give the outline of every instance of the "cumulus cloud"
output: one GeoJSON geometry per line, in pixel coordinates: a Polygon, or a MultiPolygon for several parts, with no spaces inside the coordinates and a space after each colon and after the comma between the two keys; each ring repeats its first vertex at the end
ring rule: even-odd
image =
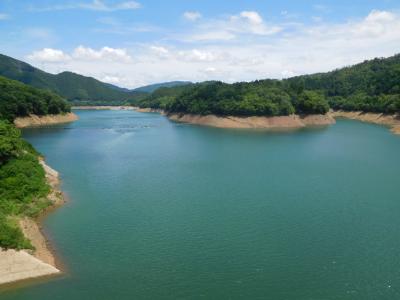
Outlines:
{"type": "Polygon", "coordinates": [[[74,49],[72,53],[70,54],[65,53],[61,50],[49,48],[45,48],[41,50],[34,52],[26,57],[30,60],[38,62],[64,62],[72,59],[74,60],[110,62],[115,62],[124,63],[131,62],[132,60],[131,56],[128,54],[126,49],[114,48],[108,47],[104,47],[98,50],[93,49],[89,47],[79,46],[74,49]]]}
{"type": "Polygon", "coordinates": [[[128,54],[126,49],[114,48],[108,47],[104,47],[98,50],[93,49],[89,47],[79,46],[73,51],[72,56],[73,58],[81,60],[101,60],[105,61],[124,62],[130,62],[132,59],[130,55],[128,54]]]}
{"type": "Polygon", "coordinates": [[[202,16],[199,12],[193,11],[188,11],[184,13],[183,16],[186,20],[192,21],[196,21],[202,17],[202,16]]]}
{"type": "Polygon", "coordinates": [[[160,46],[150,46],[150,50],[156,55],[160,57],[165,58],[169,57],[170,52],[169,51],[167,48],[160,46]]]}
{"type": "Polygon", "coordinates": [[[31,10],[34,11],[51,11],[62,10],[83,9],[87,10],[100,11],[109,12],[123,10],[133,10],[141,8],[141,3],[134,1],[129,1],[117,3],[113,5],[106,4],[106,2],[101,0],[94,0],[91,2],[86,2],[71,4],[61,5],[57,5],[39,8],[37,7],[32,7],[31,10]]]}
{"type": "Polygon", "coordinates": [[[69,70],[122,86],[131,88],[146,84],[174,80],[183,80],[200,81],[214,79],[228,82],[237,81],[245,81],[266,78],[281,78],[308,73],[321,72],[356,63],[379,56],[391,56],[400,50],[400,14],[396,12],[373,10],[363,18],[353,19],[339,23],[328,23],[322,20],[305,25],[296,23],[292,25],[268,24],[257,12],[245,11],[232,16],[227,16],[221,20],[201,20],[193,24],[190,34],[200,38],[187,41],[169,39],[159,40],[153,44],[141,45],[134,44],[130,49],[111,48],[107,47],[96,49],[81,46],[68,53],[49,48],[34,52],[29,57],[31,62],[48,71],[69,70]],[[264,28],[281,27],[283,31],[272,34],[265,34],[264,28]],[[130,53],[136,53],[133,60],[130,53]],[[116,70],[114,74],[111,70],[116,70]]]}
{"type": "Polygon", "coordinates": [[[201,50],[195,49],[191,49],[193,50],[185,51],[179,51],[178,54],[179,57],[192,62],[212,62],[218,60],[220,57],[214,53],[210,51],[201,50]]]}
{"type": "Polygon", "coordinates": [[[32,54],[28,55],[28,59],[33,61],[46,62],[54,63],[57,62],[64,62],[70,59],[70,56],[69,56],[62,51],[60,50],[48,48],[44,48],[44,49],[37,51],[33,52],[32,54]]]}
{"type": "Polygon", "coordinates": [[[219,40],[224,41],[237,39],[244,35],[252,35],[267,36],[276,34],[283,30],[282,26],[267,24],[259,13],[255,11],[241,11],[239,14],[212,20],[207,20],[198,25],[198,27],[190,34],[185,37],[184,40],[189,41],[215,41],[219,40]]]}
{"type": "Polygon", "coordinates": [[[279,26],[273,25],[267,25],[262,18],[258,12],[252,11],[244,11],[239,14],[240,15],[232,16],[231,15],[230,22],[228,25],[231,30],[235,32],[246,33],[251,33],[257,35],[270,35],[275,34],[281,31],[283,29],[279,26]]]}

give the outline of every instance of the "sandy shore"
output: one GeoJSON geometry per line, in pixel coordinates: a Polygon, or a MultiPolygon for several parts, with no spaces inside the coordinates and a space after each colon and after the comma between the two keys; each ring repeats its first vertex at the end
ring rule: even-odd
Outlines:
{"type": "Polygon", "coordinates": [[[72,109],[75,110],[135,110],[135,107],[131,106],[73,106],[72,109]]]}
{"type": "Polygon", "coordinates": [[[207,115],[203,116],[199,115],[182,114],[167,114],[168,118],[174,121],[222,128],[263,129],[269,129],[273,130],[284,129],[295,129],[313,126],[327,126],[335,123],[335,119],[328,115],[316,115],[300,116],[296,115],[268,117],[260,117],[256,116],[252,117],[239,117],[229,116],[223,117],[212,115],[207,115]]]}
{"type": "Polygon", "coordinates": [[[27,117],[17,117],[14,121],[15,126],[19,128],[33,127],[40,126],[59,124],[72,122],[78,120],[78,116],[76,114],[72,113],[65,113],[67,114],[51,115],[39,116],[35,115],[31,115],[27,117]]]}
{"type": "Polygon", "coordinates": [[[388,115],[373,113],[354,112],[338,111],[334,111],[329,114],[335,118],[345,118],[355,120],[382,125],[390,127],[392,132],[400,135],[400,116],[396,115],[388,115]]]}
{"type": "MultiPolygon", "coordinates": [[[[60,274],[60,271],[57,267],[55,257],[51,251],[39,225],[38,220],[34,220],[27,217],[19,219],[19,223],[24,234],[31,242],[35,249],[34,251],[27,250],[17,251],[14,250],[0,251],[0,284],[5,284],[45,276],[60,274]]],[[[64,199],[59,188],[59,174],[45,163],[41,158],[40,162],[46,173],[46,177],[47,181],[51,187],[51,191],[48,197],[53,203],[52,208],[56,207],[64,203],[64,199]]]]}

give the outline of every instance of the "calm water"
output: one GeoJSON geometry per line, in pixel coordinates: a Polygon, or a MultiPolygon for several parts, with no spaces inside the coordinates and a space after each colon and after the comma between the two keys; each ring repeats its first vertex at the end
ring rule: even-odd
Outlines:
{"type": "Polygon", "coordinates": [[[386,128],[344,120],[329,128],[285,133],[272,133],[217,129],[175,124],[156,114],[143,114],[125,111],[81,111],[78,123],[51,128],[25,131],[25,137],[46,156],[47,162],[62,174],[63,188],[70,198],[69,202],[46,219],[44,226],[67,270],[66,276],[0,292],[0,299],[54,300],[59,299],[270,299],[274,300],[377,299],[400,299],[400,138],[391,134],[386,128]]]}

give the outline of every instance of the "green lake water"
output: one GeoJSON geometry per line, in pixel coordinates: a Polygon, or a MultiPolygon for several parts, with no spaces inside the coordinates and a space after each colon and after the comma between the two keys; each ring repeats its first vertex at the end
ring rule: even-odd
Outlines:
{"type": "Polygon", "coordinates": [[[391,134],[387,128],[343,119],[330,128],[270,133],[260,131],[226,130],[173,123],[163,116],[129,111],[78,111],[80,120],[72,124],[24,131],[24,135],[46,158],[47,162],[61,174],[63,191],[68,195],[68,203],[48,216],[42,224],[66,271],[63,276],[1,290],[0,299],[56,300],[169,299],[266,299],[277,300],[379,299],[400,300],[400,137],[391,134]]]}

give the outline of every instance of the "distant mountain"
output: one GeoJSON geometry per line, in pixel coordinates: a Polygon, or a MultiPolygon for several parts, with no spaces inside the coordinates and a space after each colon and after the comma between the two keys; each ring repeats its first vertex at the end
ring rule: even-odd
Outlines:
{"type": "Polygon", "coordinates": [[[137,88],[132,91],[134,91],[138,92],[151,93],[160,88],[168,88],[182,86],[190,85],[193,83],[189,81],[171,81],[173,82],[169,82],[154,84],[145,86],[137,88]]]}
{"type": "Polygon", "coordinates": [[[93,105],[117,105],[132,102],[144,96],[144,92],[138,91],[131,91],[117,87],[108,83],[104,83],[91,77],[84,76],[70,72],[64,72],[55,75],[45,72],[26,63],[1,54],[0,55],[0,75],[35,87],[52,91],[62,96],[74,104],[93,105]]]}

